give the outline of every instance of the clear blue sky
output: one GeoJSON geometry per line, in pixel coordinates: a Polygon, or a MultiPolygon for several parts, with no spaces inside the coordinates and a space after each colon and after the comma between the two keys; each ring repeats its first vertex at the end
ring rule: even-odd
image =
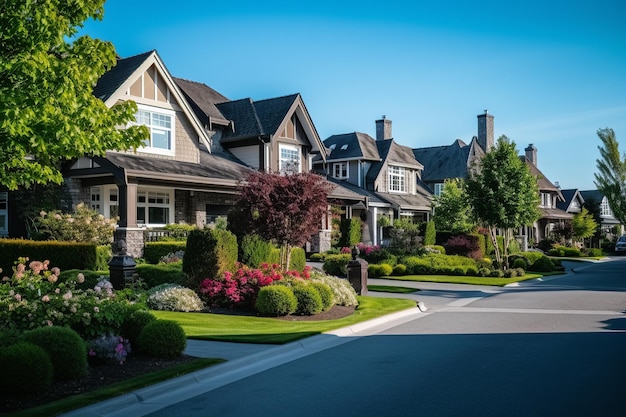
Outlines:
{"type": "Polygon", "coordinates": [[[496,138],[505,134],[516,143],[519,153],[532,142],[538,149],[538,167],[553,182],[559,182],[562,188],[593,189],[599,141],[596,133],[599,128],[614,128],[623,153],[626,149],[626,4],[625,0],[429,1],[333,1],[191,0],[138,2],[125,0],[107,0],[103,21],[86,23],[83,33],[112,42],[122,58],[156,49],[174,76],[205,83],[232,100],[248,97],[258,100],[300,92],[322,140],[332,135],[357,131],[375,136],[375,120],[384,115],[393,122],[393,136],[399,144],[414,147],[448,145],[458,138],[468,143],[477,132],[477,115],[488,109],[494,116],[496,138]]]}

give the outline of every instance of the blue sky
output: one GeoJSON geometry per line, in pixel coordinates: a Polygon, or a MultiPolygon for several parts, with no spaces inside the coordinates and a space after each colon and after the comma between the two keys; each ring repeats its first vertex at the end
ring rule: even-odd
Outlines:
{"type": "Polygon", "coordinates": [[[520,154],[531,142],[538,150],[538,168],[553,182],[559,182],[562,188],[593,189],[599,141],[596,131],[607,126],[615,130],[622,152],[626,151],[626,8],[625,0],[431,1],[271,1],[232,0],[219,2],[194,0],[136,2],[125,0],[107,0],[103,21],[87,21],[82,34],[113,42],[119,55],[125,57],[156,49],[173,76],[205,83],[232,100],[248,97],[258,100],[300,92],[322,140],[332,135],[357,131],[375,136],[375,120],[384,115],[393,122],[393,136],[399,144],[414,147],[450,145],[457,137],[468,143],[477,132],[477,115],[488,109],[494,116],[496,138],[504,134],[514,141],[520,154]]]}

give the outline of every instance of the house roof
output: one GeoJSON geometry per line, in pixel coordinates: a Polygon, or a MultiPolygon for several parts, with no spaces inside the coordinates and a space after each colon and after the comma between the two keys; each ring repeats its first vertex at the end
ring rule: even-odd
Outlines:
{"type": "Polygon", "coordinates": [[[392,139],[374,141],[381,159],[380,161],[373,162],[366,176],[366,183],[368,187],[373,188],[374,183],[385,165],[401,166],[419,170],[423,169],[423,165],[415,159],[414,155],[411,148],[397,144],[393,139],[392,139]]]}
{"type": "Polygon", "coordinates": [[[329,151],[327,161],[353,160],[358,159],[370,161],[378,161],[381,159],[376,146],[375,140],[366,134],[358,132],[334,135],[323,141],[324,144],[329,151]]]}
{"type": "Polygon", "coordinates": [[[422,181],[433,183],[438,183],[442,182],[446,179],[459,178],[466,178],[468,171],[468,162],[470,154],[471,146],[464,143],[461,139],[457,139],[451,145],[420,148],[415,148],[412,150],[415,158],[425,166],[422,172],[422,181]]]}
{"type": "Polygon", "coordinates": [[[100,77],[94,88],[93,95],[105,102],[113,95],[150,56],[157,51],[153,50],[127,58],[119,58],[116,65],[100,77]]]}
{"type": "Polygon", "coordinates": [[[430,212],[431,208],[431,202],[425,195],[419,194],[404,194],[388,193],[376,192],[383,199],[402,210],[411,210],[426,211],[430,212]]]}
{"type": "Polygon", "coordinates": [[[586,202],[592,200],[599,204],[600,203],[601,203],[604,197],[603,193],[598,190],[581,190],[580,193],[586,202]]]}
{"type": "Polygon", "coordinates": [[[560,209],[556,208],[540,208],[541,216],[541,218],[550,219],[571,219],[573,218],[573,214],[567,213],[564,211],[560,209]]]}
{"type": "Polygon", "coordinates": [[[223,137],[223,141],[232,141],[244,138],[258,136],[271,135],[277,133],[279,127],[288,115],[295,101],[299,98],[299,94],[293,94],[291,95],[257,101],[248,98],[216,104],[217,108],[225,118],[234,122],[233,130],[225,132],[223,137]]]}
{"type": "Polygon", "coordinates": [[[560,189],[551,182],[547,178],[538,168],[534,163],[524,156],[520,156],[520,159],[526,163],[530,170],[531,175],[536,176],[539,190],[543,192],[553,192],[557,193],[558,197],[561,201],[564,201],[564,198],[560,189]]]}
{"type": "Polygon", "coordinates": [[[375,203],[380,204],[386,204],[387,202],[379,197],[376,193],[366,190],[360,187],[345,180],[339,180],[332,177],[327,177],[328,181],[333,183],[341,187],[351,191],[351,192],[360,196],[360,201],[368,200],[369,204],[375,203]]]}
{"type": "Polygon", "coordinates": [[[189,100],[194,111],[200,120],[206,125],[210,126],[212,122],[217,122],[221,124],[229,123],[216,106],[216,104],[229,101],[229,99],[205,84],[174,77],[174,79],[177,84],[187,99],[189,100]]]}
{"type": "Polygon", "coordinates": [[[578,189],[567,189],[561,190],[562,196],[563,194],[564,201],[557,201],[557,208],[558,208],[567,212],[570,208],[570,204],[571,205],[575,198],[579,198],[581,201],[581,203],[584,203],[584,199],[578,189]]]}

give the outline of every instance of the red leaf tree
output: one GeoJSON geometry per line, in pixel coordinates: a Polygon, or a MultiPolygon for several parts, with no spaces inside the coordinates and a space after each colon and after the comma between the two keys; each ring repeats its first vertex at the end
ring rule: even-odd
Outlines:
{"type": "Polygon", "coordinates": [[[240,196],[234,208],[229,216],[229,228],[238,236],[251,233],[256,233],[260,236],[279,245],[281,249],[280,264],[285,271],[289,265],[291,251],[292,247],[301,247],[320,229],[322,216],[326,214],[328,207],[327,197],[334,186],[318,174],[308,173],[281,174],[275,173],[253,172],[240,187],[240,196]]]}

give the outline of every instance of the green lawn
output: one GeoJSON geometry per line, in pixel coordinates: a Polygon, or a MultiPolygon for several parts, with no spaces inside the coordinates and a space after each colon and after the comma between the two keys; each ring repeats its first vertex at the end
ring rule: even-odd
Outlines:
{"type": "Polygon", "coordinates": [[[380,279],[385,279],[397,281],[435,282],[442,283],[468,284],[473,285],[502,286],[512,283],[539,278],[545,275],[541,274],[528,273],[521,277],[509,278],[481,277],[469,276],[432,275],[413,275],[380,277],[380,279]]]}
{"type": "Polygon", "coordinates": [[[415,288],[406,287],[391,285],[367,285],[368,292],[384,292],[393,293],[408,294],[420,291],[419,289],[415,288]]]}
{"type": "Polygon", "coordinates": [[[371,297],[367,296],[359,296],[359,306],[351,316],[335,320],[311,321],[289,321],[273,318],[204,313],[189,313],[162,311],[152,311],[158,319],[174,320],[182,326],[188,338],[247,343],[283,344],[328,331],[337,329],[410,308],[416,308],[415,300],[371,297]]]}

